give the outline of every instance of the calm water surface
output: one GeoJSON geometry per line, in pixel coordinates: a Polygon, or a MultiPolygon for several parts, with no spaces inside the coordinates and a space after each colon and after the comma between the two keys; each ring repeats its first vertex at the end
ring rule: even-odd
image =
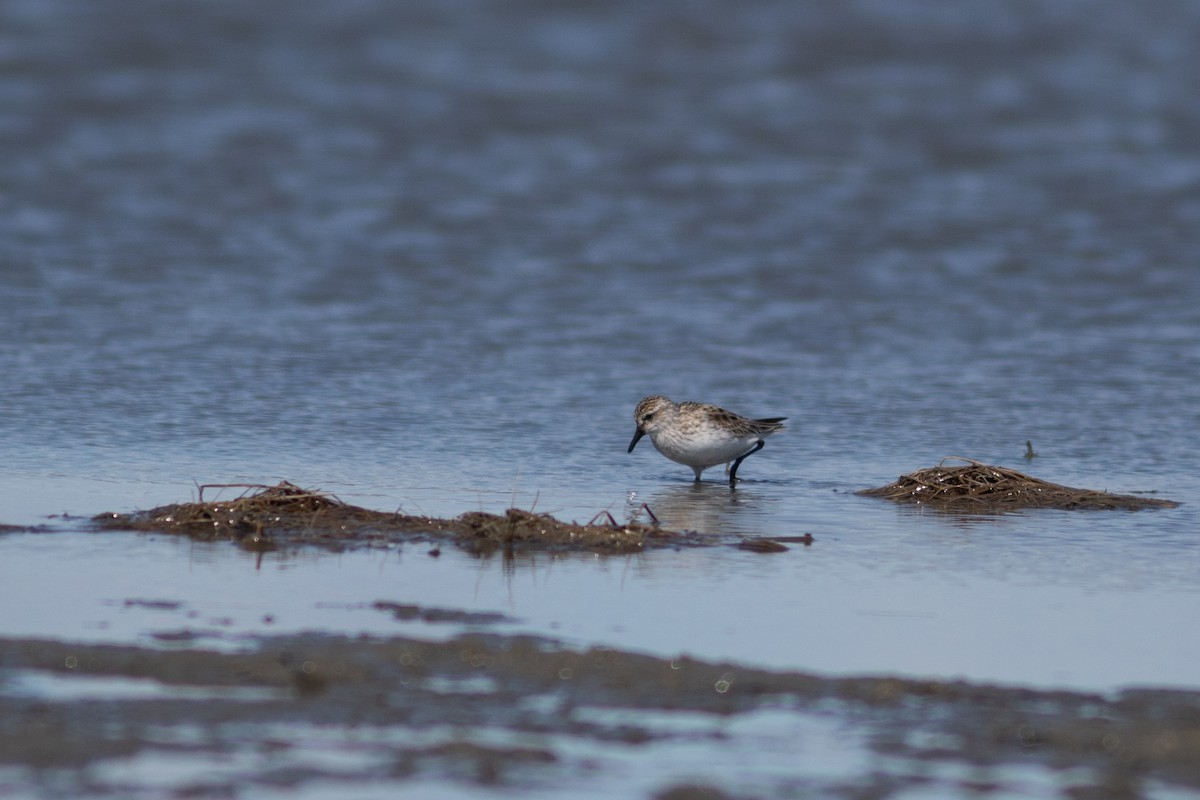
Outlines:
{"type": "MultiPolygon", "coordinates": [[[[372,506],[447,515],[519,504],[582,521],[605,509],[622,518],[645,501],[670,526],[747,535],[814,534],[820,544],[776,559],[706,555],[647,557],[647,566],[684,582],[637,606],[669,627],[729,607],[766,622],[796,606],[812,621],[846,605],[902,612],[912,586],[944,584],[980,601],[976,626],[999,650],[1022,650],[1025,617],[996,596],[1050,588],[1162,601],[1164,612],[1196,601],[1195,510],[1081,516],[1046,511],[978,521],[915,513],[850,494],[954,454],[1021,467],[1026,439],[1042,454],[1027,469],[1054,481],[1195,500],[1200,470],[1200,240],[1200,154],[1188,59],[1196,17],[1119,10],[1066,20],[1054,8],[965,19],[917,4],[903,15],[878,5],[771,7],[720,18],[683,7],[576,10],[533,4],[503,11],[475,3],[400,10],[361,2],[340,10],[171,3],[159,6],[16,3],[5,9],[5,198],[0,356],[5,433],[2,491],[6,523],[151,506],[192,497],[195,483],[290,480],[372,506]],[[789,415],[792,427],[744,465],[741,488],[690,484],[688,472],[646,448],[626,455],[633,403],[650,391],[715,402],[751,415],[789,415]]],[[[844,646],[806,647],[795,665],[878,669],[904,654],[849,634],[877,656],[862,664],[844,646]]],[[[721,630],[698,624],[686,647],[723,650],[721,630]]],[[[787,622],[781,619],[755,644],[739,641],[728,653],[754,659],[787,622]]],[[[599,588],[582,603],[604,608],[621,591],[599,588]]],[[[1068,631],[1086,625],[1086,603],[1059,621],[1068,631]]],[[[961,603],[930,597],[924,611],[962,610],[961,603]]],[[[904,628],[919,624],[903,613],[871,619],[904,628]]],[[[1122,648],[1119,627],[1109,626],[1097,643],[1122,648]]],[[[313,586],[344,581],[333,566],[313,586]]]]}
{"type": "Polygon", "coordinates": [[[371,507],[442,515],[519,505],[582,521],[605,509],[622,519],[646,502],[668,526],[744,536],[814,534],[815,545],[770,557],[724,549],[623,558],[429,559],[420,551],[252,556],[227,548],[128,535],[13,535],[0,539],[0,633],[141,642],[151,632],[192,627],[228,647],[242,634],[311,628],[381,632],[408,628],[359,605],[379,599],[505,611],[521,629],[578,641],[832,673],[887,672],[1105,689],[1132,684],[1200,685],[1200,645],[1189,632],[1200,609],[1200,236],[1200,11],[1188,4],[1002,3],[968,13],[935,2],[754,5],[483,3],[115,3],[9,2],[0,11],[0,523],[26,524],[189,499],[196,483],[295,481],[371,507]],[[952,454],[1013,466],[1054,481],[1116,491],[1151,491],[1186,503],[1174,511],[1102,514],[1038,512],[974,519],[913,512],[851,494],[952,454]],[[753,416],[790,416],[790,428],[742,466],[743,485],[691,484],[690,472],[644,447],[626,455],[635,401],[651,392],[712,402],[753,416]],[[122,605],[139,596],[180,602],[172,612],[122,605]]]}

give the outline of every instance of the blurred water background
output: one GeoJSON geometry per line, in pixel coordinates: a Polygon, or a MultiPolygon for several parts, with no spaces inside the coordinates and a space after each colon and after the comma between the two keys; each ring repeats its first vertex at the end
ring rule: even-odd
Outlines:
{"type": "Polygon", "coordinates": [[[124,511],[192,498],[196,483],[293,481],[367,506],[449,516],[516,505],[582,521],[605,509],[624,519],[644,502],[669,526],[748,536],[815,535],[815,545],[770,557],[724,549],[618,559],[434,560],[366,555],[268,556],[258,572],[247,553],[117,535],[0,538],[0,633],[139,641],[158,619],[105,601],[152,594],[203,606],[220,585],[233,631],[255,632],[265,609],[285,628],[367,629],[376,623],[318,613],[318,603],[390,599],[506,611],[526,629],[577,641],[839,674],[890,672],[1104,689],[1133,684],[1198,685],[1200,380],[1200,5],[1062,0],[971,5],[928,0],[730,4],[719,2],[256,2],[8,0],[0,19],[0,523],[74,525],[46,515],[124,511]],[[1011,466],[1059,483],[1184,500],[1179,510],[1133,513],[1032,512],[980,519],[923,513],[852,495],[953,454],[1011,466]],[[741,466],[744,483],[732,493],[714,469],[705,485],[646,446],[626,455],[635,401],[649,392],[716,403],[751,416],[790,416],[790,429],[741,466]]]}

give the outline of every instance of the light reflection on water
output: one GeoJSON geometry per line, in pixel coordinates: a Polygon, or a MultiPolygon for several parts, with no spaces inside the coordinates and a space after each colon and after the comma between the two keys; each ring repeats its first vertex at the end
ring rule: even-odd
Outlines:
{"type": "Polygon", "coordinates": [[[631,491],[626,499],[627,516],[638,514],[643,504],[649,508],[662,525],[672,530],[701,532],[710,536],[721,535],[766,536],[770,533],[761,526],[776,515],[772,507],[780,504],[779,485],[774,492],[746,482],[735,489],[720,481],[696,483],[689,481],[678,485],[668,485],[643,493],[631,491]]]}
{"type": "Polygon", "coordinates": [[[1132,684],[1195,685],[1193,665],[1200,651],[1192,636],[1162,636],[1163,630],[1184,630],[1194,614],[1193,566],[1182,566],[1154,587],[1124,575],[1095,575],[1085,562],[1057,572],[1027,568],[1045,546],[1014,553],[978,537],[1021,538],[1021,529],[1001,523],[988,529],[923,528],[930,541],[917,545],[908,532],[892,542],[863,532],[831,532],[781,554],[746,553],[726,545],[610,557],[556,554],[470,556],[445,546],[434,559],[427,544],[382,551],[247,554],[225,543],[195,544],[170,537],[114,534],[13,534],[0,539],[0,577],[23,604],[6,606],[0,618],[0,634],[174,646],[182,631],[192,646],[242,649],[253,637],[320,629],[345,634],[399,634],[443,638],[461,631],[461,625],[403,621],[372,607],[376,601],[503,613],[510,621],[485,625],[488,630],[537,633],[581,645],[599,644],[671,657],[685,653],[701,658],[831,674],[891,673],[1105,689],[1132,684]]]}
{"type": "MultiPolygon", "coordinates": [[[[754,3],[712,15],[704,4],[378,3],[157,4],[112,0],[94,8],[52,1],[0,5],[0,186],[0,523],[50,524],[66,533],[0,535],[0,636],[45,636],[169,647],[249,647],[256,635],[307,629],[448,637],[462,626],[399,621],[369,606],[377,600],[508,614],[496,630],[536,632],[576,642],[832,673],[900,673],[1106,689],[1135,682],[1197,686],[1194,626],[1200,568],[1200,272],[1196,5],[1055,1],[949,11],[945,3],[754,3]],[[163,537],[80,534],[76,522],[46,515],[126,511],[194,498],[196,483],[274,483],[283,478],[373,508],[445,516],[517,505],[584,522],[604,510],[623,520],[646,504],[666,525],[729,538],[813,534],[813,544],[766,556],[724,546],[613,557],[530,554],[474,559],[447,546],[435,560],[422,544],[384,552],[254,554],[163,537]],[[1151,492],[1187,503],[1174,511],[948,516],[855,496],[953,454],[1014,467],[1069,486],[1151,492]],[[746,463],[736,492],[713,476],[701,485],[650,450],[626,454],[634,402],[652,392],[790,419],[789,429],[746,463]],[[1027,439],[1042,455],[1021,462],[1027,439]]],[[[671,755],[690,765],[715,755],[699,747],[671,755]]]]}

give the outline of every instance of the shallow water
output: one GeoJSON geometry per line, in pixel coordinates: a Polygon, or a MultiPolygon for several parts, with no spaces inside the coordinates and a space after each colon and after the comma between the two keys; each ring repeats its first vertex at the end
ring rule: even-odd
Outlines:
{"type": "MultiPolygon", "coordinates": [[[[489,630],[550,635],[571,645],[620,647],[670,658],[682,654],[713,660],[829,674],[895,674],[1107,691],[1132,684],[1195,687],[1199,644],[1188,634],[1195,610],[1187,586],[1139,586],[1128,573],[1109,583],[1023,573],[1015,564],[1008,579],[953,563],[931,563],[910,570],[877,554],[896,546],[877,542],[876,564],[843,552],[836,536],[775,556],[718,548],[618,557],[534,555],[482,558],[443,548],[435,559],[428,544],[369,552],[253,554],[222,544],[195,544],[165,537],[83,534],[7,536],[0,576],[12,597],[22,598],[1,619],[5,635],[161,645],[177,641],[218,650],[251,646],[255,635],[283,635],[321,629],[351,634],[445,637],[458,633],[462,625],[397,619],[377,602],[500,614],[507,619],[486,624],[489,630]]],[[[975,549],[982,560],[982,547],[950,542],[942,547],[975,549]]]]}
{"type": "Polygon", "coordinates": [[[936,3],[761,4],[735,10],[681,3],[565,7],[544,3],[345,4],[301,9],[282,3],[116,2],[92,9],[65,2],[16,2],[0,8],[0,426],[0,523],[51,526],[62,534],[0,536],[0,635],[157,644],[154,633],[191,630],[201,645],[236,647],[246,634],[312,629],[449,636],[457,627],[400,622],[362,605],[381,600],[510,614],[502,628],[618,647],[833,674],[890,673],[1108,690],[1135,684],[1200,687],[1192,621],[1200,607],[1200,477],[1200,164],[1196,61],[1200,13],[1190,6],[1007,2],[961,14],[936,3]],[[814,545],[770,556],[723,548],[616,558],[527,556],[511,561],[423,551],[253,554],[159,537],[80,534],[79,516],[188,500],[198,483],[273,483],[284,478],[366,506],[445,516],[517,505],[584,522],[603,509],[625,519],[645,502],[669,526],[737,536],[814,535],[814,545]],[[1185,506],[1140,513],[1031,512],[973,519],[904,509],[852,494],[953,454],[1011,466],[1059,483],[1122,492],[1151,490],[1185,506]],[[645,444],[628,456],[633,404],[650,392],[713,402],[752,416],[788,415],[790,429],[745,463],[733,493],[714,470],[702,486],[645,444]],[[171,601],[173,609],[124,605],[127,599],[171,601]]]}

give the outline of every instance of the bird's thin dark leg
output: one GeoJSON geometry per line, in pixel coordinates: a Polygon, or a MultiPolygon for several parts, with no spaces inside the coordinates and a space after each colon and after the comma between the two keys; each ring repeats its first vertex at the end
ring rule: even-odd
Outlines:
{"type": "Polygon", "coordinates": [[[734,485],[736,482],[736,473],[738,468],[743,460],[754,453],[763,448],[765,444],[764,440],[759,439],[756,443],[755,447],[736,459],[730,471],[730,486],[734,485]]]}

